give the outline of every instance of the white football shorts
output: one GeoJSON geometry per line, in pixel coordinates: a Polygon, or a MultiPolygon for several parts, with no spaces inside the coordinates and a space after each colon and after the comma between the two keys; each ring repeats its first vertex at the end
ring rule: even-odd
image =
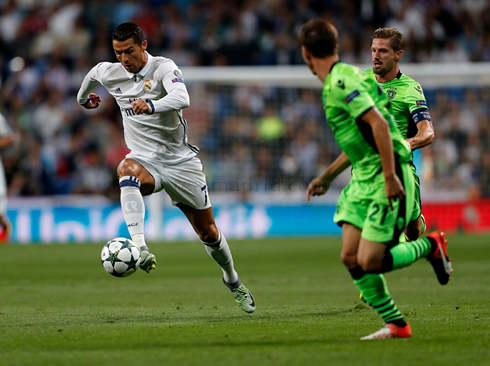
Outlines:
{"type": "Polygon", "coordinates": [[[154,193],[164,190],[170,197],[174,206],[180,203],[185,204],[199,210],[203,210],[212,206],[210,200],[205,176],[202,170],[203,169],[201,161],[197,157],[193,157],[185,162],[174,165],[164,165],[156,161],[150,161],[136,154],[129,153],[126,157],[135,160],[148,170],[155,180],[155,188],[154,193]]]}

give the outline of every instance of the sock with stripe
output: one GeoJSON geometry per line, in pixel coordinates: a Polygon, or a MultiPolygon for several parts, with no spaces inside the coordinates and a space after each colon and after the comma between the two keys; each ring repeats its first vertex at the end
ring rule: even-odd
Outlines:
{"type": "Polygon", "coordinates": [[[229,246],[226,239],[224,235],[219,230],[219,236],[218,240],[214,243],[208,243],[204,242],[207,253],[216,261],[221,268],[223,272],[223,278],[227,283],[232,284],[238,281],[238,275],[234,268],[233,260],[229,246]]]}
{"type": "Polygon", "coordinates": [[[421,236],[425,233],[427,226],[426,228],[426,223],[425,218],[423,214],[421,214],[421,218],[422,226],[420,237],[421,236]]]}
{"type": "Polygon", "coordinates": [[[355,284],[363,296],[367,303],[373,307],[383,319],[385,323],[393,323],[401,327],[406,326],[406,322],[390,296],[384,276],[381,274],[368,273],[364,272],[360,266],[349,270],[355,284]]]}
{"type": "Polygon", "coordinates": [[[388,251],[385,252],[385,256],[383,260],[381,272],[384,273],[409,266],[420,258],[427,258],[435,249],[436,243],[432,238],[426,237],[414,241],[397,244],[388,251]]]}
{"type": "Polygon", "coordinates": [[[137,177],[131,176],[124,176],[119,179],[120,188],[121,190],[120,200],[124,218],[129,232],[133,241],[139,246],[141,250],[149,250],[145,242],[144,233],[144,229],[145,207],[142,195],[140,191],[140,183],[137,177]]]}

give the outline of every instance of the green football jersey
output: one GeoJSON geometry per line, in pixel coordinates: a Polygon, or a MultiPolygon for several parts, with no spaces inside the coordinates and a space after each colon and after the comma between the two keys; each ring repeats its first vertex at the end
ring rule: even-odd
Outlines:
{"type": "Polygon", "coordinates": [[[392,138],[394,150],[401,162],[411,161],[411,153],[406,142],[400,134],[388,109],[390,101],[377,82],[374,75],[365,74],[357,67],[338,62],[332,68],[323,85],[322,99],[327,121],[333,132],[334,136],[340,147],[350,159],[353,167],[353,175],[360,180],[370,179],[381,171],[381,162],[370,126],[362,120],[363,114],[375,106],[381,112],[388,122],[392,138]]]}
{"type": "MultiPolygon", "coordinates": [[[[431,120],[423,90],[419,83],[413,79],[399,72],[397,76],[391,80],[380,84],[387,95],[391,102],[391,111],[395,119],[396,124],[402,136],[406,139],[414,137],[418,133],[417,123],[424,120],[431,120]]],[[[363,72],[369,75],[375,75],[373,69],[368,69],[363,72]]]]}

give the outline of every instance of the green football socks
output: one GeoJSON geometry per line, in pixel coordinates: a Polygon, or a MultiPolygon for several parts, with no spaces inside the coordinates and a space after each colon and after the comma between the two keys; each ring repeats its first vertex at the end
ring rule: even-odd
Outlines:
{"type": "Polygon", "coordinates": [[[383,272],[387,272],[409,266],[420,258],[426,258],[430,253],[433,245],[428,238],[423,238],[415,241],[400,243],[392,248],[385,255],[385,260],[383,264],[383,272]],[[390,268],[389,262],[392,262],[391,269],[390,268]]]}
{"type": "Polygon", "coordinates": [[[389,293],[384,276],[381,274],[365,273],[361,278],[353,280],[366,301],[369,304],[376,310],[386,323],[394,323],[402,327],[405,325],[402,314],[400,312],[397,308],[389,293]]]}

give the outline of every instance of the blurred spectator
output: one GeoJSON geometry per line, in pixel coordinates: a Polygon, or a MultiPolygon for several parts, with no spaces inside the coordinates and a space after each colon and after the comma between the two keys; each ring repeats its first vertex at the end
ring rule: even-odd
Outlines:
{"type": "MultiPolygon", "coordinates": [[[[377,27],[394,26],[406,34],[405,62],[445,62],[490,61],[490,1],[396,0],[343,1],[339,0],[258,1],[252,0],[219,2],[207,0],[41,1],[0,0],[0,56],[2,105],[9,122],[22,139],[22,146],[5,151],[4,160],[10,195],[37,195],[83,193],[103,194],[114,199],[118,197],[116,166],[126,152],[118,108],[102,90],[102,109],[90,113],[79,108],[73,98],[86,72],[100,61],[115,60],[111,42],[111,33],[115,26],[128,20],[139,23],[149,41],[149,53],[171,58],[181,67],[191,66],[284,65],[304,64],[296,38],[304,21],[321,16],[331,21],[341,30],[340,55],[343,62],[369,64],[371,60],[369,37],[377,27]]],[[[275,86],[205,84],[187,79],[192,105],[183,112],[189,123],[189,142],[201,147],[201,156],[210,181],[258,181],[257,189],[271,189],[285,182],[308,180],[335,159],[339,151],[325,123],[320,90],[275,86]]],[[[423,153],[427,158],[423,174],[433,187],[454,187],[463,185],[479,187],[481,195],[490,197],[490,156],[487,147],[490,136],[490,88],[476,86],[472,88],[424,90],[434,96],[428,99],[436,133],[435,145],[423,153]]],[[[341,178],[333,187],[341,189],[344,182],[341,178]]]]}

